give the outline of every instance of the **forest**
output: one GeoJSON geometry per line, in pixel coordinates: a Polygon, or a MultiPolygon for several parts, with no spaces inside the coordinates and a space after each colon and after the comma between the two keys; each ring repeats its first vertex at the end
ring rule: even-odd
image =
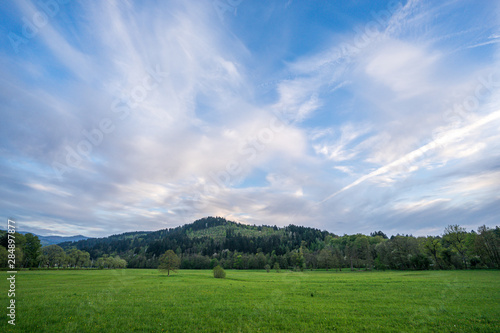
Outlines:
{"type": "MultiPolygon", "coordinates": [[[[358,234],[340,236],[329,232],[307,227],[292,225],[284,227],[247,225],[229,221],[221,217],[207,217],[179,227],[150,232],[132,232],[101,238],[92,238],[42,247],[37,237],[31,234],[21,235],[16,233],[16,266],[38,268],[158,268],[159,256],[169,250],[173,250],[181,260],[180,269],[210,269],[218,265],[226,269],[301,269],[398,270],[488,269],[500,267],[500,228],[479,227],[477,231],[469,231],[458,225],[448,225],[440,236],[415,237],[411,235],[397,235],[389,237],[381,231],[374,231],[370,235],[358,234]]],[[[0,265],[5,268],[8,256],[14,252],[8,246],[7,235],[4,231],[0,236],[0,265]]]]}

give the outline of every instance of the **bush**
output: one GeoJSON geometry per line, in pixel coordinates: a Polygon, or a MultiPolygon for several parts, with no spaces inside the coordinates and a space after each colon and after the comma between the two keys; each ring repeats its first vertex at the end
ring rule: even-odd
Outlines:
{"type": "Polygon", "coordinates": [[[269,274],[270,270],[270,265],[266,264],[264,268],[265,268],[266,272],[268,272],[269,274]]]}
{"type": "Polygon", "coordinates": [[[279,273],[280,271],[280,266],[278,262],[275,262],[274,267],[273,267],[276,271],[277,272],[279,273]]]}
{"type": "Polygon", "coordinates": [[[219,265],[218,265],[213,269],[214,277],[217,278],[225,278],[226,274],[223,268],[219,265]]]}

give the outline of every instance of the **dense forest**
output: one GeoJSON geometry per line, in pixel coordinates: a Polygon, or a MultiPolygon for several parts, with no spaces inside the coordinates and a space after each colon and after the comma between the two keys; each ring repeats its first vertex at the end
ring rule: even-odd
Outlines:
{"type": "MultiPolygon", "coordinates": [[[[367,235],[359,234],[340,236],[313,228],[291,225],[282,228],[275,226],[253,226],[232,222],[220,217],[207,217],[183,226],[151,232],[130,232],[103,238],[92,238],[75,242],[69,242],[41,247],[36,237],[30,234],[17,236],[16,258],[18,267],[46,267],[157,268],[159,256],[171,249],[181,258],[181,269],[208,269],[220,264],[223,268],[246,269],[263,269],[267,267],[286,269],[344,269],[383,270],[387,269],[408,270],[500,268],[500,230],[498,226],[493,229],[483,226],[469,232],[457,225],[449,225],[440,236],[415,237],[411,235],[397,235],[389,238],[380,230],[367,235]]],[[[0,263],[4,268],[9,254],[6,234],[0,236],[0,263]]]]}

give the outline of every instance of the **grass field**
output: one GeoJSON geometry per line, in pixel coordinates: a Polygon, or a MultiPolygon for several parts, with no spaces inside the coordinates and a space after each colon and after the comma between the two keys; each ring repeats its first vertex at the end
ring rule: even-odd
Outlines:
{"type": "Polygon", "coordinates": [[[16,290],[16,328],[8,324],[6,313],[8,284],[4,277],[0,299],[3,310],[0,332],[197,332],[259,332],[280,331],[284,332],[367,331],[381,331],[492,332],[500,330],[500,271],[362,272],[293,272],[227,271],[227,279],[213,279],[211,271],[182,270],[169,277],[155,270],[125,270],[23,271],[17,273],[16,290]]]}

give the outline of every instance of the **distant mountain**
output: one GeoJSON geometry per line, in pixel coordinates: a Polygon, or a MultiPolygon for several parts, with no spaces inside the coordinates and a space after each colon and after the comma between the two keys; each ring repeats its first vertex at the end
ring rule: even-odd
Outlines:
{"type": "MultiPolygon", "coordinates": [[[[82,235],[70,236],[43,236],[32,233],[34,235],[36,235],[39,239],[42,246],[44,246],[58,244],[66,242],[75,242],[88,239],[91,238],[82,235]]],[[[22,232],[22,231],[18,233],[24,234],[31,233],[29,232],[22,232]]]]}
{"type": "Polygon", "coordinates": [[[82,235],[71,236],[65,237],[67,236],[39,236],[38,234],[38,238],[39,238],[42,245],[43,246],[49,245],[58,244],[66,242],[77,242],[77,241],[89,239],[90,238],[82,235]]]}

